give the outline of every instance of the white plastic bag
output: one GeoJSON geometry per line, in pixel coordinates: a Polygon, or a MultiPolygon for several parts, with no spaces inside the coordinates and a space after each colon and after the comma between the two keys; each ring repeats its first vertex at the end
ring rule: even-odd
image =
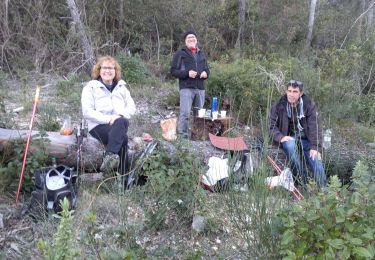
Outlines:
{"type": "Polygon", "coordinates": [[[216,157],[210,157],[208,163],[209,168],[206,173],[206,174],[203,175],[201,180],[204,185],[210,186],[214,186],[218,181],[228,177],[228,159],[223,159],[216,157]]]}
{"type": "Polygon", "coordinates": [[[266,185],[271,189],[272,189],[277,186],[281,186],[290,191],[294,191],[295,188],[292,174],[291,170],[288,168],[287,168],[283,170],[280,175],[272,177],[267,177],[265,183],[266,181],[266,185]]]}

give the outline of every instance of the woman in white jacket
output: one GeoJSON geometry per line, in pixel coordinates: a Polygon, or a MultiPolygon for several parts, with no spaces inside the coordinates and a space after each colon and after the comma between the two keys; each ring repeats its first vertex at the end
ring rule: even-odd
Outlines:
{"type": "Polygon", "coordinates": [[[83,88],[81,100],[83,117],[87,120],[89,133],[94,137],[106,145],[106,152],[100,170],[106,173],[113,169],[117,168],[121,174],[125,174],[128,170],[129,165],[127,149],[128,139],[127,133],[129,125],[128,119],[135,113],[136,109],[135,104],[126,86],[126,82],[121,79],[121,68],[118,62],[111,55],[99,58],[92,71],[92,80],[83,88]]]}

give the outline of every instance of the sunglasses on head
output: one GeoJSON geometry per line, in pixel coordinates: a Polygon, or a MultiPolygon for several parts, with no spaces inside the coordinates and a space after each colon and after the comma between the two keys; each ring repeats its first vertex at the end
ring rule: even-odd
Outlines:
{"type": "Polygon", "coordinates": [[[292,85],[290,86],[295,86],[299,87],[303,85],[304,84],[300,81],[292,80],[290,80],[288,84],[289,86],[292,85]]]}

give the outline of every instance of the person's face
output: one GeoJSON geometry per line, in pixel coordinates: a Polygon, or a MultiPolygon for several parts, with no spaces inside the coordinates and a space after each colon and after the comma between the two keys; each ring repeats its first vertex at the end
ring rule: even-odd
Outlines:
{"type": "Polygon", "coordinates": [[[297,87],[288,86],[286,93],[287,94],[287,98],[288,102],[292,105],[296,105],[298,101],[298,99],[302,96],[303,92],[297,87]]]}
{"type": "Polygon", "coordinates": [[[108,84],[112,84],[113,80],[115,77],[115,65],[113,62],[109,61],[106,61],[102,62],[100,70],[100,76],[104,83],[108,84]]]}
{"type": "Polygon", "coordinates": [[[189,48],[196,48],[197,43],[197,39],[195,35],[193,34],[188,34],[185,39],[185,43],[188,49],[189,48]]]}

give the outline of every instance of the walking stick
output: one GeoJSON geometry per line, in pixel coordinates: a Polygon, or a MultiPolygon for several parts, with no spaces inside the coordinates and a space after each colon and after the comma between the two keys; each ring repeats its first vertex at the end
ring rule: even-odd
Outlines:
{"type": "MultiPolygon", "coordinates": [[[[277,165],[275,161],[268,155],[267,154],[267,159],[269,160],[271,164],[277,172],[280,175],[282,172],[281,168],[277,165]]],[[[298,201],[304,198],[300,191],[295,187],[294,186],[294,190],[292,192],[295,197],[298,201]]]]}
{"type": "Polygon", "coordinates": [[[16,206],[18,206],[18,203],[19,195],[22,183],[22,180],[25,168],[28,150],[31,137],[32,133],[32,129],[38,101],[39,98],[40,88],[41,87],[37,86],[35,95],[33,108],[31,120],[30,121],[28,138],[27,139],[25,148],[23,161],[21,171],[20,176],[17,193],[16,198],[16,206]]]}

